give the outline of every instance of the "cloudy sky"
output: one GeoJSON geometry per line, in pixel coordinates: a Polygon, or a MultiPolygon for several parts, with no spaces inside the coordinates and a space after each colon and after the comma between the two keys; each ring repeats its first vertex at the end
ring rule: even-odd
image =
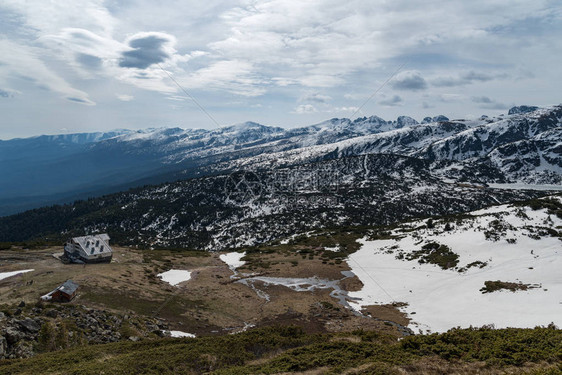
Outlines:
{"type": "Polygon", "coordinates": [[[42,134],[169,126],[211,128],[251,120],[270,125],[292,127],[310,124],[334,117],[367,116],[375,114],[393,120],[399,115],[409,115],[419,120],[428,115],[444,114],[452,118],[504,113],[514,104],[552,105],[561,103],[560,86],[562,82],[562,4],[557,0],[388,1],[368,0],[262,0],[221,1],[87,0],[1,0],[0,5],[0,139],[42,134]],[[197,100],[189,99],[174,80],[197,100]],[[211,115],[212,120],[198,107],[197,102],[211,115]]]}

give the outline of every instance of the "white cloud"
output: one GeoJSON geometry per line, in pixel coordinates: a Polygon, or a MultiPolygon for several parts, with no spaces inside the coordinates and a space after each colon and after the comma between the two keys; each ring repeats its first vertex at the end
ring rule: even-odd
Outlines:
{"type": "Polygon", "coordinates": [[[189,88],[221,90],[244,96],[252,97],[261,95],[266,92],[265,86],[261,86],[265,81],[254,73],[253,65],[249,62],[238,60],[225,60],[212,63],[206,67],[199,69],[180,78],[182,84],[189,88]]]}
{"type": "Polygon", "coordinates": [[[293,113],[300,114],[310,114],[318,112],[318,111],[313,105],[309,104],[301,104],[303,105],[299,105],[295,108],[293,113]]]}
{"type": "Polygon", "coordinates": [[[354,106],[350,106],[348,107],[345,106],[341,107],[335,107],[329,112],[334,112],[336,113],[341,112],[354,113],[358,111],[359,107],[354,106]]]}
{"type": "Polygon", "coordinates": [[[119,94],[115,96],[119,99],[119,100],[127,102],[132,101],[134,98],[134,96],[125,94],[119,94]]]}
{"type": "Polygon", "coordinates": [[[2,6],[23,15],[23,20],[28,27],[28,32],[35,32],[39,36],[49,34],[55,34],[64,28],[78,28],[88,30],[94,33],[105,35],[111,35],[118,21],[113,18],[105,6],[105,1],[101,0],[76,0],[72,1],[60,0],[52,0],[48,1],[38,0],[29,0],[25,1],[15,0],[2,0],[2,6]]]}
{"type": "MultiPolygon", "coordinates": [[[[126,106],[139,105],[133,115],[121,115],[131,124],[154,125],[164,113],[155,113],[152,106],[143,105],[143,100],[178,99],[182,92],[168,76],[167,72],[206,106],[212,106],[225,114],[224,122],[244,121],[257,96],[264,108],[274,108],[260,114],[263,123],[298,123],[296,115],[306,113],[318,121],[326,113],[359,106],[405,61],[408,68],[385,86],[377,97],[362,108],[364,113],[392,117],[403,114],[415,116],[425,115],[424,107],[439,106],[439,111],[452,116],[490,104],[473,102],[470,98],[484,95],[495,98],[495,103],[525,102],[555,104],[559,99],[561,45],[557,38],[562,30],[562,5],[548,0],[527,1],[479,0],[468,2],[461,0],[435,1],[430,4],[403,0],[350,0],[344,3],[336,0],[249,0],[190,2],[171,0],[165,3],[142,0],[127,2],[96,0],[28,0],[4,0],[0,5],[0,15],[9,14],[0,32],[0,88],[7,92],[22,92],[11,100],[0,101],[0,105],[11,105],[45,96],[68,98],[68,105],[57,107],[61,113],[83,107],[69,103],[95,104],[122,100],[114,93],[126,93],[136,99],[126,106]]],[[[89,109],[89,119],[104,124],[109,115],[104,105],[89,109]]],[[[182,106],[183,115],[173,121],[199,121],[196,106],[182,106]]],[[[22,122],[29,116],[25,109],[12,106],[13,118],[22,122]]]]}
{"type": "Polygon", "coordinates": [[[96,105],[89,97],[88,94],[80,90],[75,89],[64,79],[57,74],[38,58],[43,51],[37,48],[19,45],[7,40],[0,40],[0,51],[9,51],[11,52],[2,54],[2,61],[3,65],[0,66],[0,82],[2,86],[9,80],[23,79],[27,82],[32,82],[37,88],[41,88],[58,93],[68,100],[77,103],[88,105],[96,105]]]}
{"type": "Polygon", "coordinates": [[[299,98],[300,103],[301,102],[311,102],[322,103],[326,103],[332,100],[330,96],[322,94],[318,92],[309,92],[304,94],[299,98]]]}

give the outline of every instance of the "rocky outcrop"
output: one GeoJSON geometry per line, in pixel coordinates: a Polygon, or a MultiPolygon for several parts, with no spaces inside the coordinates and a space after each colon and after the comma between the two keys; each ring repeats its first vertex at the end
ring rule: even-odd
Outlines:
{"type": "Polygon", "coordinates": [[[28,358],[39,352],[57,350],[76,345],[106,343],[127,340],[137,341],[141,339],[169,336],[168,325],[162,319],[143,317],[132,314],[120,315],[104,310],[91,309],[83,306],[67,305],[55,305],[38,303],[35,307],[28,306],[16,307],[0,312],[0,359],[28,358]]]}
{"type": "Polygon", "coordinates": [[[516,106],[511,108],[508,112],[509,115],[526,113],[531,112],[532,112],[538,109],[538,107],[536,106],[532,106],[523,105],[519,106],[516,106]]]}

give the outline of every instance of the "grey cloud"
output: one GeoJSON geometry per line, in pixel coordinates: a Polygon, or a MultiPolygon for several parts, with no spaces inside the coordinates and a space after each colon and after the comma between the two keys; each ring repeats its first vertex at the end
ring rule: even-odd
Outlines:
{"type": "Polygon", "coordinates": [[[300,99],[301,102],[309,102],[326,103],[332,99],[330,96],[324,95],[317,92],[313,92],[315,93],[310,93],[303,95],[300,99]]]}
{"type": "Polygon", "coordinates": [[[495,77],[484,73],[472,71],[469,71],[469,72],[462,75],[461,78],[470,82],[475,81],[479,81],[483,82],[492,80],[495,77]]]}
{"type": "Polygon", "coordinates": [[[472,102],[484,104],[488,104],[494,102],[488,97],[484,96],[480,96],[478,97],[473,97],[471,98],[472,102]]]}
{"type": "Polygon", "coordinates": [[[379,100],[378,103],[385,106],[399,106],[403,101],[403,100],[400,96],[396,95],[395,95],[392,97],[387,99],[379,100]]]}
{"type": "Polygon", "coordinates": [[[76,56],[76,61],[86,68],[94,69],[98,69],[100,68],[102,64],[102,60],[98,57],[91,55],[83,53],[78,53],[76,56]]]}
{"type": "Polygon", "coordinates": [[[509,106],[503,103],[498,102],[486,96],[476,96],[471,98],[471,101],[478,104],[480,108],[491,109],[505,109],[509,107],[509,106]]]}
{"type": "Polygon", "coordinates": [[[470,71],[465,73],[461,74],[457,77],[439,77],[432,80],[431,83],[433,86],[442,87],[449,87],[467,85],[476,82],[485,82],[497,79],[507,78],[507,74],[498,74],[492,75],[480,72],[470,71]]]}
{"type": "Polygon", "coordinates": [[[145,72],[140,72],[136,74],[135,73],[134,78],[139,79],[150,79],[151,77],[150,75],[145,72]]]}
{"type": "Polygon", "coordinates": [[[145,69],[151,65],[160,63],[171,57],[170,53],[165,49],[166,45],[172,42],[172,38],[160,33],[157,35],[144,35],[134,38],[129,41],[129,47],[133,48],[133,50],[123,52],[119,64],[120,67],[145,69]]]}
{"type": "Polygon", "coordinates": [[[469,83],[466,81],[458,78],[448,77],[440,77],[431,81],[432,86],[445,87],[450,87],[463,85],[469,83]]]}
{"type": "Polygon", "coordinates": [[[0,97],[7,98],[12,98],[14,97],[14,93],[10,91],[5,91],[7,90],[0,89],[0,97]]]}
{"type": "Polygon", "coordinates": [[[87,99],[85,99],[74,97],[67,97],[66,99],[70,101],[82,104],[89,105],[95,105],[95,103],[87,99]]]}
{"type": "Polygon", "coordinates": [[[427,89],[428,85],[425,79],[417,72],[405,72],[398,75],[393,81],[391,85],[394,89],[401,90],[416,91],[423,90],[427,89]]]}

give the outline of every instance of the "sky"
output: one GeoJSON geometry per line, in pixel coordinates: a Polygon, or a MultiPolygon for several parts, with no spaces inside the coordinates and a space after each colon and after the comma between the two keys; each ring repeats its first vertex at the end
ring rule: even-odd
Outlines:
{"type": "Polygon", "coordinates": [[[1,0],[0,5],[0,139],[38,135],[159,127],[212,128],[248,121],[287,128],[309,125],[336,117],[359,117],[377,115],[391,121],[404,114],[419,120],[442,113],[450,118],[467,118],[504,113],[512,106],[525,104],[542,106],[560,104],[562,45],[562,3],[557,0],[388,1],[374,0],[263,0],[200,1],[116,0],[1,0]]]}

